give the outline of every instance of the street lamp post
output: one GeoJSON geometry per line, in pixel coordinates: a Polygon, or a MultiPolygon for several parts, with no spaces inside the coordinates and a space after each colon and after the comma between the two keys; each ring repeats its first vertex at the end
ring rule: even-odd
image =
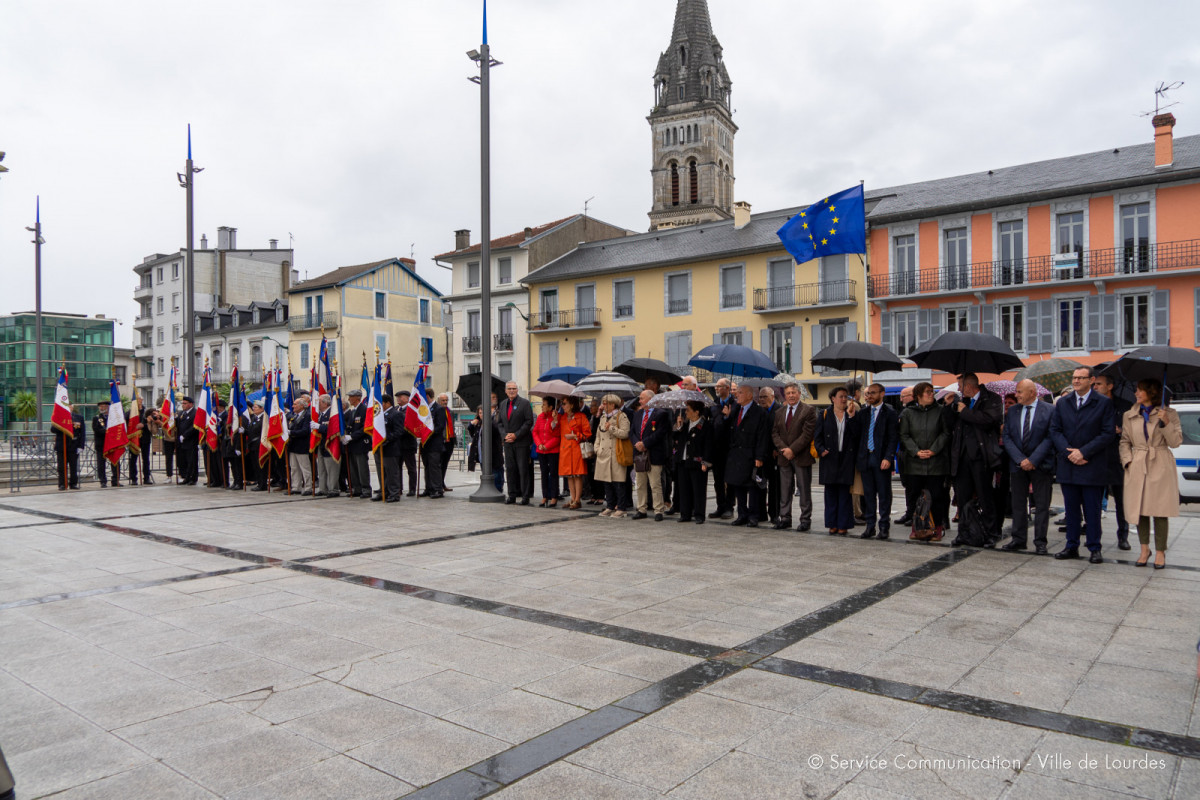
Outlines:
{"type": "MultiPolygon", "coordinates": [[[[487,35],[486,4],[485,0],[482,43],[479,51],[469,51],[467,55],[479,65],[480,75],[469,79],[480,85],[481,105],[481,137],[481,251],[480,274],[481,298],[481,401],[490,412],[491,376],[492,372],[490,226],[490,68],[501,63],[491,58],[487,35]]],[[[504,495],[495,488],[492,463],[492,447],[500,444],[492,442],[492,428],[490,418],[485,417],[480,428],[480,457],[482,468],[479,488],[468,498],[473,502],[501,502],[504,495]]]]}
{"type": "Polygon", "coordinates": [[[186,333],[185,339],[187,351],[183,359],[184,377],[183,385],[187,388],[186,394],[190,396],[195,394],[194,317],[194,208],[193,202],[194,175],[204,170],[194,166],[192,155],[190,123],[189,122],[187,137],[187,158],[185,162],[185,171],[177,174],[180,186],[186,189],[186,250],[184,274],[185,289],[184,294],[184,325],[186,333]]]}
{"type": "Polygon", "coordinates": [[[34,233],[35,255],[35,376],[36,422],[37,430],[41,431],[43,420],[42,398],[43,380],[42,369],[43,355],[42,303],[41,290],[41,248],[44,240],[41,234],[40,211],[40,195],[36,200],[35,227],[26,227],[26,230],[34,233]]]}

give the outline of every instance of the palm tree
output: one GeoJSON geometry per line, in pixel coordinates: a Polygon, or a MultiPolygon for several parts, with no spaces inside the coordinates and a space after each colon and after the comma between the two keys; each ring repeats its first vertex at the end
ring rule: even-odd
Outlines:
{"type": "Polygon", "coordinates": [[[25,422],[25,429],[28,430],[29,426],[29,421],[37,416],[37,399],[34,393],[30,391],[20,391],[14,397],[12,405],[14,415],[17,419],[25,422]]]}

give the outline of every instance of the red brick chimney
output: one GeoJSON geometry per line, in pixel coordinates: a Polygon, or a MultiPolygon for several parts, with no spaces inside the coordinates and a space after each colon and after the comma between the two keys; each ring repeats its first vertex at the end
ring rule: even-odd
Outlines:
{"type": "Polygon", "coordinates": [[[1176,122],[1174,115],[1169,112],[1155,115],[1152,119],[1155,132],[1154,136],[1155,148],[1155,168],[1171,166],[1173,162],[1173,136],[1172,129],[1176,122]]]}

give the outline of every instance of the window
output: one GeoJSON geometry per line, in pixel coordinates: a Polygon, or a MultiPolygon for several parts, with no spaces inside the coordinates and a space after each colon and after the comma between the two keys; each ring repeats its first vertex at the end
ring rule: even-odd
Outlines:
{"type": "Polygon", "coordinates": [[[631,336],[622,336],[620,337],[613,337],[612,344],[613,349],[612,356],[612,365],[616,366],[634,357],[635,353],[635,337],[631,336]]]}
{"type": "Polygon", "coordinates": [[[467,310],[467,337],[477,339],[481,334],[481,310],[467,310]]]}
{"type": "Polygon", "coordinates": [[[159,297],[156,301],[156,314],[164,314],[164,297],[159,297]]]}
{"type": "Polygon", "coordinates": [[[381,361],[386,358],[388,351],[388,338],[386,333],[380,333],[376,332],[374,336],[375,348],[381,361]]]}
{"type": "Polygon", "coordinates": [[[467,266],[467,289],[480,287],[480,262],[470,262],[467,266]]]}
{"type": "MultiPolygon", "coordinates": [[[[305,326],[309,328],[314,327],[314,299],[312,296],[304,297],[305,313],[305,326]]],[[[256,308],[256,315],[258,313],[256,308]]]]}
{"type": "Polygon", "coordinates": [[[893,294],[911,294],[917,292],[916,239],[915,233],[893,237],[893,294]]]}
{"type": "Polygon", "coordinates": [[[556,289],[542,290],[539,294],[539,314],[541,327],[557,327],[559,318],[558,313],[558,294],[556,289]]]}
{"type": "Polygon", "coordinates": [[[309,343],[301,343],[300,348],[300,363],[301,369],[303,369],[310,366],[309,360],[310,348],[309,343]]]}
{"type": "Polygon", "coordinates": [[[211,366],[214,373],[219,373],[221,370],[221,351],[217,348],[213,348],[211,354],[211,366]]]}
{"type": "Polygon", "coordinates": [[[433,339],[428,337],[420,339],[421,345],[421,359],[423,363],[431,363],[433,359],[433,339]]]}
{"type": "Polygon", "coordinates": [[[512,324],[513,316],[511,308],[502,308],[497,311],[497,334],[510,336],[513,332],[512,324]]]}
{"type": "Polygon", "coordinates": [[[969,288],[970,282],[968,259],[968,233],[966,227],[948,229],[944,230],[944,282],[946,290],[952,290],[969,288]]]}
{"type": "Polygon", "coordinates": [[[744,265],[736,265],[724,266],[720,268],[720,289],[721,293],[719,309],[723,310],[743,309],[745,305],[744,289],[745,291],[744,277],[745,273],[744,265]]]}
{"type": "Polygon", "coordinates": [[[172,279],[175,280],[179,279],[180,275],[180,263],[175,261],[172,265],[172,279]]]}
{"type": "Polygon", "coordinates": [[[1083,320],[1084,316],[1084,299],[1079,299],[1060,300],[1058,304],[1059,314],[1059,327],[1058,350],[1078,350],[1084,348],[1083,320]]]}
{"type": "Polygon", "coordinates": [[[1024,245],[1024,220],[1012,220],[999,223],[1000,284],[1004,285],[1023,284],[1025,280],[1024,245]]]}
{"type": "Polygon", "coordinates": [[[156,268],[156,279],[158,284],[162,284],[164,279],[164,274],[163,267],[160,266],[156,268]]]}
{"type": "Polygon", "coordinates": [[[577,340],[575,347],[575,365],[587,369],[591,372],[594,372],[596,368],[596,340],[592,339],[588,340],[577,340]]]}
{"type": "Polygon", "coordinates": [[[181,329],[180,325],[177,324],[172,326],[172,342],[178,342],[180,339],[181,329]]]}
{"type": "Polygon", "coordinates": [[[592,325],[597,322],[596,293],[594,284],[576,285],[575,293],[576,313],[575,325],[592,325]]]}
{"type": "Polygon", "coordinates": [[[1025,338],[1023,322],[1024,304],[1005,304],[999,306],[999,330],[998,335],[1016,352],[1025,351],[1025,338]]]}
{"type": "Polygon", "coordinates": [[[851,302],[848,259],[847,254],[836,254],[822,257],[820,261],[820,271],[819,302],[824,303],[844,303],[851,302]]]}
{"type": "Polygon", "coordinates": [[[337,342],[333,340],[328,340],[326,344],[327,356],[332,366],[333,360],[337,358],[337,342]]]}
{"type": "Polygon", "coordinates": [[[893,320],[895,351],[898,356],[906,358],[915,350],[918,344],[918,313],[915,311],[895,312],[893,320]]]}
{"type": "Polygon", "coordinates": [[[430,310],[430,301],[426,298],[421,298],[419,302],[419,320],[421,324],[430,324],[431,320],[430,310]]]}
{"type": "Polygon", "coordinates": [[[669,166],[670,176],[671,206],[679,206],[679,176],[677,164],[672,161],[669,166]]]}
{"type": "MultiPolygon", "coordinates": [[[[513,380],[513,365],[511,361],[499,361],[497,364],[497,375],[502,381],[507,382],[513,380]]],[[[481,366],[475,363],[473,372],[481,372],[481,366]]]]}
{"type": "Polygon", "coordinates": [[[165,360],[162,358],[158,358],[158,375],[165,375],[165,360]]]}
{"type": "Polygon", "coordinates": [[[720,340],[721,344],[743,345],[744,331],[739,330],[737,331],[722,331],[720,334],[720,340]]]}
{"type": "Polygon", "coordinates": [[[257,373],[262,371],[262,364],[261,347],[258,345],[252,345],[251,351],[250,372],[257,373]]]}
{"type": "Polygon", "coordinates": [[[231,348],[231,367],[239,364],[240,356],[240,349],[236,347],[231,348]]]}
{"type": "Polygon", "coordinates": [[[632,319],[634,315],[634,286],[633,279],[614,281],[613,288],[613,295],[614,319],[632,319]]]}
{"type": "Polygon", "coordinates": [[[792,358],[792,344],[793,328],[789,326],[784,328],[773,328],[770,332],[770,338],[771,356],[779,373],[793,373],[792,358]]]}
{"type": "Polygon", "coordinates": [[[510,257],[498,258],[497,265],[497,283],[501,285],[512,284],[512,261],[510,257]]]}
{"type": "Polygon", "coordinates": [[[945,310],[945,331],[968,331],[968,310],[965,308],[954,308],[945,310]]]}
{"type": "Polygon", "coordinates": [[[1057,236],[1058,254],[1067,258],[1054,258],[1055,278],[1084,278],[1083,262],[1084,238],[1084,213],[1080,211],[1076,212],[1061,213],[1057,215],[1057,236]]]}
{"type": "Polygon", "coordinates": [[[680,367],[686,365],[692,354],[691,343],[693,334],[689,331],[676,332],[667,333],[665,342],[666,352],[666,362],[673,367],[680,367]]]}
{"type": "Polygon", "coordinates": [[[482,367],[480,363],[477,362],[473,363],[468,363],[467,368],[468,374],[481,374],[482,371],[482,367]]]}
{"type": "Polygon", "coordinates": [[[172,293],[172,307],[173,311],[180,311],[180,293],[172,293]]]}
{"type": "Polygon", "coordinates": [[[820,327],[821,339],[821,349],[846,340],[846,323],[842,322],[836,323],[821,323],[820,327]]]}
{"type": "Polygon", "coordinates": [[[689,160],[689,186],[690,204],[698,204],[698,170],[696,160],[689,160]]]}
{"type": "Polygon", "coordinates": [[[157,343],[161,345],[165,343],[165,339],[164,330],[161,326],[156,329],[156,337],[157,343]]]}
{"type": "Polygon", "coordinates": [[[382,319],[386,318],[386,294],[383,292],[374,292],[374,314],[375,318],[382,319]]]}
{"type": "Polygon", "coordinates": [[[690,273],[675,273],[666,275],[666,311],[667,315],[691,313],[690,283],[690,273]]]}
{"type": "Polygon", "coordinates": [[[1121,327],[1121,342],[1123,347],[1137,347],[1150,344],[1151,316],[1151,297],[1148,293],[1122,296],[1121,327]]]}
{"type": "Polygon", "coordinates": [[[545,342],[539,344],[539,374],[559,367],[558,354],[558,342],[545,342]]]}
{"type": "Polygon", "coordinates": [[[1149,202],[1120,206],[1122,250],[1121,259],[1122,269],[1124,273],[1145,272],[1150,270],[1149,251],[1149,233],[1150,215],[1149,202]]]}

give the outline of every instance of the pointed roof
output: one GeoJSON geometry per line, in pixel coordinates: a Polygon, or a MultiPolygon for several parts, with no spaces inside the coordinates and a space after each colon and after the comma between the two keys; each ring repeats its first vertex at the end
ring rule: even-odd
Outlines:
{"type": "Polygon", "coordinates": [[[418,282],[438,297],[442,297],[442,293],[430,284],[416,272],[416,262],[412,258],[390,258],[379,261],[341,267],[294,285],[287,290],[288,294],[342,286],[363,275],[368,274],[393,263],[412,275],[418,282]]]}
{"type": "MultiPolygon", "coordinates": [[[[515,233],[492,239],[490,243],[490,249],[493,253],[498,250],[520,246],[562,225],[583,217],[582,213],[550,222],[515,233]]],[[[463,249],[450,251],[433,256],[435,261],[440,261],[468,254],[481,252],[483,246],[479,241],[463,249]]]]}
{"type": "Polygon", "coordinates": [[[661,54],[655,76],[656,83],[666,83],[657,111],[673,105],[710,100],[727,107],[727,95],[731,82],[723,61],[723,50],[712,29],[707,0],[678,0],[671,41],[666,51],[661,54]],[[679,90],[683,86],[682,100],[679,90]]]}

